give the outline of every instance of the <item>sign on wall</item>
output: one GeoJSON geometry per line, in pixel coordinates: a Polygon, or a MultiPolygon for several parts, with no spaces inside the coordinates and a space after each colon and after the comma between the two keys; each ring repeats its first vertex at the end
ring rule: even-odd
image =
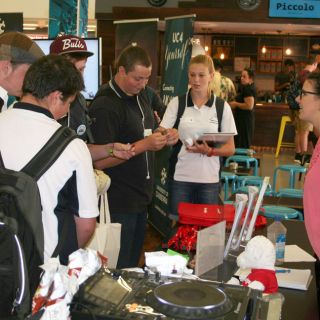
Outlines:
{"type": "Polygon", "coordinates": [[[178,18],[166,18],[164,65],[162,75],[163,75],[161,89],[161,96],[165,105],[168,104],[172,97],[183,94],[187,91],[188,83],[188,66],[191,56],[192,47],[191,43],[191,39],[193,35],[193,22],[195,18],[195,14],[191,16],[189,16],[178,18]]]}
{"type": "MultiPolygon", "coordinates": [[[[185,93],[188,88],[188,67],[191,56],[192,46],[190,41],[193,35],[193,24],[195,15],[180,17],[166,18],[165,43],[163,73],[162,71],[161,96],[164,103],[166,106],[172,98],[185,93]]],[[[171,230],[171,221],[168,217],[169,210],[168,209],[168,169],[169,159],[171,152],[171,148],[164,148],[156,153],[154,174],[155,180],[154,188],[155,190],[153,200],[149,212],[149,221],[158,231],[167,236],[171,230]]]]}
{"type": "Polygon", "coordinates": [[[148,84],[155,89],[157,89],[157,81],[158,59],[158,32],[157,27],[159,19],[140,19],[136,20],[130,20],[116,21],[113,23],[117,25],[116,31],[115,44],[115,59],[119,56],[122,50],[133,43],[135,43],[145,49],[148,53],[151,59],[152,63],[152,73],[150,78],[148,84]]]}
{"type": "Polygon", "coordinates": [[[298,18],[320,18],[320,0],[269,0],[269,16],[272,17],[298,18]]]}
{"type": "Polygon", "coordinates": [[[88,0],[72,0],[66,1],[54,0],[50,0],[49,5],[49,38],[54,38],[59,35],[64,34],[77,35],[81,37],[86,37],[87,35],[88,6],[88,0]]]}
{"type": "Polygon", "coordinates": [[[0,34],[4,32],[13,31],[17,31],[22,32],[23,30],[23,14],[21,13],[0,13],[0,34]]]}

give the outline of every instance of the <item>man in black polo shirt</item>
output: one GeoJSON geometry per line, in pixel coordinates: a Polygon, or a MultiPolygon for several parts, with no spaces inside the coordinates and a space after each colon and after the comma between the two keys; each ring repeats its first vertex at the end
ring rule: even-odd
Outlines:
{"type": "Polygon", "coordinates": [[[122,223],[121,246],[117,268],[134,267],[138,265],[145,233],[147,214],[147,206],[151,201],[153,189],[153,152],[161,149],[166,145],[176,144],[178,137],[176,129],[169,130],[163,134],[154,131],[156,125],[149,97],[144,89],[151,74],[151,60],[147,53],[141,48],[137,46],[130,46],[120,54],[117,64],[117,72],[113,80],[101,87],[91,105],[89,112],[93,121],[91,129],[96,144],[102,144],[116,142],[134,144],[136,156],[127,161],[114,158],[103,159],[95,162],[95,167],[102,169],[111,177],[111,186],[108,192],[109,205],[112,222],[122,223]]]}

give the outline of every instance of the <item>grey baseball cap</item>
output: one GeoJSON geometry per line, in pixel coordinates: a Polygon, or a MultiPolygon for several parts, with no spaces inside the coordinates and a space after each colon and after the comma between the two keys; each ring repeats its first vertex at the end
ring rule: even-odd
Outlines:
{"type": "Polygon", "coordinates": [[[24,34],[19,32],[6,32],[0,35],[0,60],[9,60],[15,63],[25,63],[32,64],[32,63],[45,55],[39,46],[30,38],[24,34]]]}

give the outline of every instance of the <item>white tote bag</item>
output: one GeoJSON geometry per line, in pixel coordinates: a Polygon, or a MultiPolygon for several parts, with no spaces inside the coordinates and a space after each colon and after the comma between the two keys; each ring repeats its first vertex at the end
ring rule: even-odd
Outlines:
{"type": "Polygon", "coordinates": [[[108,203],[107,192],[103,193],[105,194],[100,195],[100,222],[96,226],[95,232],[90,241],[87,247],[98,251],[103,255],[108,258],[107,266],[110,268],[116,268],[117,263],[120,249],[121,237],[121,223],[111,223],[110,219],[110,215],[108,203]]]}

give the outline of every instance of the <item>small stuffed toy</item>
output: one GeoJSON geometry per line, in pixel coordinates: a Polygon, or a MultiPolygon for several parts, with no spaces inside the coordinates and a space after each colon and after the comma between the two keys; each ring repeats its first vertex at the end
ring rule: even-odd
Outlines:
{"type": "Polygon", "coordinates": [[[274,293],[278,291],[278,285],[274,267],[276,259],[274,246],[270,240],[263,236],[256,236],[249,241],[246,246],[244,251],[237,257],[237,265],[242,269],[251,269],[251,272],[242,280],[240,276],[240,281],[234,277],[227,282],[230,284],[238,284],[262,291],[265,293],[274,293]]]}

